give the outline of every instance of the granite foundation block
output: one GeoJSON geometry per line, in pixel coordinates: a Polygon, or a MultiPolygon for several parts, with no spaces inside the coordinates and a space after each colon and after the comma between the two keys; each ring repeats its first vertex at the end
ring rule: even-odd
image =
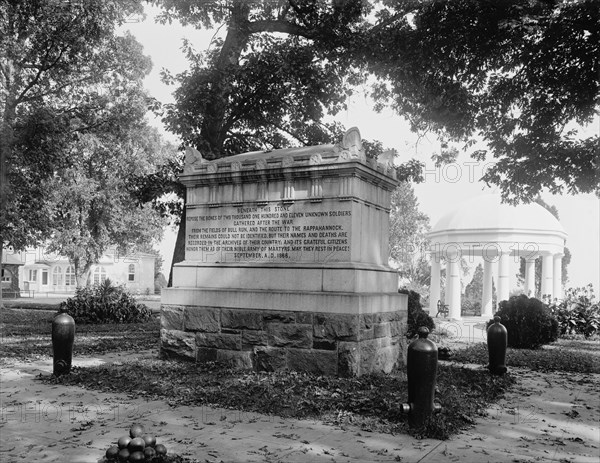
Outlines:
{"type": "Polygon", "coordinates": [[[200,362],[222,361],[235,368],[265,371],[297,370],[326,375],[355,376],[377,372],[387,373],[402,366],[406,347],[406,340],[403,334],[405,315],[399,312],[362,314],[270,311],[188,306],[163,306],[161,321],[161,352],[163,356],[186,358],[200,362]]]}
{"type": "Polygon", "coordinates": [[[254,367],[257,371],[264,371],[271,372],[284,370],[287,366],[287,354],[285,349],[266,347],[256,347],[254,351],[253,363],[254,367]]]}
{"type": "Polygon", "coordinates": [[[291,370],[306,372],[321,375],[337,375],[337,353],[333,351],[325,351],[310,349],[294,349],[292,348],[287,350],[287,367],[291,370]]]}
{"type": "Polygon", "coordinates": [[[161,309],[161,328],[167,330],[184,330],[184,316],[185,308],[182,306],[173,306],[163,305],[161,309]]]}
{"type": "Polygon", "coordinates": [[[378,338],[389,337],[391,336],[391,323],[393,322],[386,322],[388,323],[383,323],[375,324],[374,327],[374,338],[378,338]]]}
{"type": "Polygon", "coordinates": [[[360,376],[360,365],[361,351],[359,343],[351,342],[340,342],[338,345],[338,365],[337,367],[338,375],[344,377],[349,377],[360,376]]]}
{"type": "Polygon", "coordinates": [[[274,322],[279,323],[292,323],[296,322],[296,317],[294,312],[286,312],[283,311],[279,312],[267,312],[261,315],[265,323],[270,323],[274,322]]]}
{"type": "Polygon", "coordinates": [[[312,325],[296,324],[273,323],[268,325],[267,329],[268,339],[268,345],[272,347],[295,347],[308,349],[312,347],[313,339],[312,333],[313,329],[312,325]]]}
{"type": "Polygon", "coordinates": [[[217,361],[217,348],[202,347],[198,347],[197,350],[197,354],[196,361],[200,363],[214,362],[217,361]]]}
{"type": "Polygon", "coordinates": [[[359,319],[360,321],[360,330],[364,330],[372,328],[373,322],[374,324],[375,314],[361,314],[359,319]]]}
{"type": "Polygon", "coordinates": [[[296,323],[303,324],[307,324],[312,325],[314,320],[314,313],[312,312],[295,312],[295,315],[296,323]]]}
{"type": "Polygon", "coordinates": [[[235,350],[242,350],[242,338],[241,333],[237,334],[221,333],[196,333],[196,345],[199,347],[210,347],[218,349],[235,350]]]}
{"type": "Polygon", "coordinates": [[[242,338],[242,349],[247,350],[252,350],[253,347],[258,346],[266,346],[268,343],[268,336],[266,331],[258,330],[243,330],[241,334],[242,338]]]}
{"type": "Polygon", "coordinates": [[[359,315],[351,314],[328,314],[318,313],[314,315],[314,322],[313,324],[315,337],[348,341],[357,341],[359,336],[359,315]]]}
{"type": "Polygon", "coordinates": [[[229,350],[217,349],[216,361],[225,363],[232,368],[237,369],[245,370],[249,369],[253,369],[252,353],[248,351],[235,351],[229,350]]]}
{"type": "Polygon", "coordinates": [[[163,356],[170,357],[183,358],[191,360],[196,360],[196,337],[194,333],[190,333],[177,330],[170,330],[162,328],[160,332],[161,346],[161,353],[163,356]]]}
{"type": "Polygon", "coordinates": [[[221,329],[220,320],[220,313],[219,309],[213,308],[202,308],[201,310],[187,309],[184,313],[184,329],[187,331],[197,331],[214,333],[218,333],[221,329]]]}
{"type": "Polygon", "coordinates": [[[264,328],[265,323],[264,316],[265,314],[260,311],[256,311],[232,309],[221,309],[221,324],[222,328],[249,329],[260,330],[264,328]]]}

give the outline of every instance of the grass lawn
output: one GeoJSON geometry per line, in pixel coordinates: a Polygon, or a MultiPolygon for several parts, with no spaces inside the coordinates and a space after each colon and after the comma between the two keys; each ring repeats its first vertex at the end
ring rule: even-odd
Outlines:
{"type": "MultiPolygon", "coordinates": [[[[445,439],[471,426],[477,417],[484,415],[489,404],[498,400],[515,382],[515,375],[510,373],[501,377],[490,376],[483,366],[487,363],[487,350],[484,344],[476,345],[454,352],[454,361],[481,364],[480,368],[465,367],[455,364],[439,364],[436,400],[443,406],[442,412],[433,416],[423,430],[410,431],[400,409],[408,397],[406,377],[403,371],[388,375],[370,375],[357,378],[334,378],[294,372],[271,373],[233,370],[224,365],[215,363],[201,364],[158,359],[159,321],[155,315],[148,323],[135,324],[77,325],[74,356],[91,355],[128,351],[151,351],[157,353],[154,358],[142,358],[132,355],[129,360],[94,367],[74,368],[70,374],[57,378],[50,376],[43,378],[46,383],[75,385],[86,388],[128,394],[132,396],[164,400],[173,405],[209,405],[288,417],[318,419],[340,426],[354,425],[366,430],[391,433],[411,433],[417,436],[445,439]]],[[[0,328],[2,347],[0,365],[9,367],[11,362],[51,356],[51,321],[56,311],[4,309],[0,311],[0,328]]],[[[537,351],[510,350],[508,354],[509,366],[525,366],[533,369],[590,372],[600,372],[600,346],[582,341],[564,341],[537,351]]]]}
{"type": "MultiPolygon", "coordinates": [[[[556,342],[534,350],[507,348],[506,362],[509,367],[524,367],[536,371],[559,371],[577,373],[600,373],[600,342],[596,340],[587,340],[583,338],[575,339],[560,339],[556,342]]],[[[454,362],[486,365],[488,362],[488,352],[486,343],[470,344],[464,349],[456,350],[451,357],[454,362]]]]}
{"type": "MultiPolygon", "coordinates": [[[[52,356],[51,325],[53,318],[57,314],[57,310],[39,310],[4,308],[0,310],[0,333],[2,350],[0,357],[0,366],[5,366],[12,360],[25,360],[52,356]]],[[[77,324],[74,348],[74,356],[81,355],[99,355],[111,352],[117,352],[131,350],[139,350],[158,349],[160,320],[158,315],[153,315],[151,322],[134,324],[77,324]]]]}

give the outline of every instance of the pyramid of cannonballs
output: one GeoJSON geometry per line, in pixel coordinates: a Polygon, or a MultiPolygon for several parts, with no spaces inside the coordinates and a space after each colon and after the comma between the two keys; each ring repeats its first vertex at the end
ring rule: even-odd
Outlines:
{"type": "Polygon", "coordinates": [[[167,449],[163,444],[157,444],[157,440],[154,436],[144,433],[144,429],[142,425],[138,424],[133,424],[129,430],[129,434],[118,439],[117,445],[111,446],[106,452],[105,456],[107,462],[133,463],[157,463],[166,461],[167,449]]]}

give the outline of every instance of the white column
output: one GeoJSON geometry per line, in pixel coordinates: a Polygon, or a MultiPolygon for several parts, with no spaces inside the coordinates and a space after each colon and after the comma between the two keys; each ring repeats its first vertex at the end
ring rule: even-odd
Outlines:
{"type": "Polygon", "coordinates": [[[553,257],[553,298],[562,299],[562,260],[563,254],[555,254],[553,257]]]}
{"type": "Polygon", "coordinates": [[[498,278],[497,299],[498,305],[501,301],[509,299],[510,286],[509,267],[509,254],[502,252],[499,254],[498,269],[498,278]]]}
{"type": "Polygon", "coordinates": [[[431,265],[430,288],[430,308],[429,312],[430,316],[434,316],[437,312],[437,304],[440,299],[441,286],[440,271],[440,259],[438,255],[431,254],[431,265]]]}
{"type": "Polygon", "coordinates": [[[553,257],[550,253],[542,256],[542,267],[541,296],[543,297],[549,294],[552,298],[553,288],[553,257]]]}
{"type": "Polygon", "coordinates": [[[448,257],[447,268],[446,290],[447,298],[447,302],[449,310],[448,316],[452,319],[461,319],[461,293],[460,270],[460,255],[454,255],[448,257]]]}
{"type": "Polygon", "coordinates": [[[483,276],[482,305],[481,303],[481,316],[487,318],[491,318],[493,314],[492,296],[493,290],[492,282],[493,270],[493,262],[488,259],[484,257],[483,276]]]}
{"type": "Polygon", "coordinates": [[[535,257],[530,257],[525,259],[525,281],[524,290],[525,294],[529,297],[535,297],[536,293],[535,282],[535,263],[536,261],[535,257]]]}

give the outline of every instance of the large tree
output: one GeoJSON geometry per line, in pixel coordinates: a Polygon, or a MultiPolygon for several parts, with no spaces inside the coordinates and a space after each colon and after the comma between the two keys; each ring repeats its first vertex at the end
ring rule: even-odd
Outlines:
{"type": "Polygon", "coordinates": [[[141,53],[141,45],[130,35],[117,35],[116,30],[131,14],[142,11],[141,0],[89,0],[67,1],[26,0],[0,2],[0,245],[21,249],[29,245],[35,245],[49,234],[47,215],[42,203],[46,193],[40,186],[58,170],[69,165],[64,152],[76,140],[80,133],[109,122],[96,117],[92,125],[82,124],[82,113],[89,114],[97,109],[107,86],[116,91],[127,88],[128,82],[139,82],[149,69],[150,60],[141,53]]]}
{"type": "Polygon", "coordinates": [[[109,247],[116,247],[122,256],[137,250],[146,250],[161,237],[165,220],[143,195],[143,182],[169,163],[175,150],[164,144],[156,130],[150,127],[145,119],[151,101],[141,85],[151,66],[149,58],[143,55],[141,45],[129,34],[117,35],[117,29],[132,13],[141,12],[141,1],[115,1],[83,0],[76,2],[11,2],[0,5],[0,24],[2,28],[0,67],[2,74],[2,243],[16,249],[42,244],[49,250],[68,257],[75,270],[78,285],[85,284],[91,267],[109,247]]]}
{"type": "MultiPolygon", "coordinates": [[[[346,0],[319,1],[307,0],[256,1],[240,0],[160,0],[163,21],[180,20],[183,24],[218,31],[208,50],[196,51],[193,43],[185,42],[185,51],[190,61],[189,70],[174,76],[165,71],[164,80],[176,84],[175,103],[161,108],[167,127],[187,144],[199,149],[205,158],[212,159],[245,151],[333,141],[338,128],[325,122],[343,108],[356,85],[371,89],[377,110],[388,105],[410,120],[415,131],[433,130],[445,138],[473,146],[476,135],[484,139],[488,148],[471,153],[476,159],[496,162],[486,170],[485,181],[499,185],[506,200],[531,200],[543,187],[553,191],[589,192],[597,190],[599,176],[597,159],[598,137],[578,138],[570,130],[574,124],[590,122],[598,105],[599,12],[595,1],[525,0],[380,1],[346,0]]],[[[418,164],[412,162],[404,172],[410,178],[418,177],[418,164]]],[[[182,260],[183,235],[180,235],[173,262],[182,260]]],[[[171,181],[163,183],[176,190],[171,181]]]]}
{"type": "Polygon", "coordinates": [[[68,160],[68,165],[58,170],[52,178],[45,181],[44,189],[48,192],[44,204],[50,231],[48,250],[67,257],[74,267],[78,286],[86,285],[92,267],[110,247],[116,246],[119,254],[125,256],[133,252],[146,250],[150,246],[159,242],[166,224],[165,219],[150,203],[140,203],[135,179],[155,172],[156,166],[165,163],[169,153],[155,129],[123,120],[119,130],[110,129],[82,134],[69,148],[65,155],[68,160]]]}
{"type": "Polygon", "coordinates": [[[387,3],[392,6],[380,10],[377,22],[367,34],[363,53],[370,71],[387,79],[376,85],[376,98],[390,104],[401,114],[408,114],[416,130],[432,129],[471,146],[473,135],[479,135],[487,144],[487,148],[471,153],[477,160],[495,161],[483,177],[485,181],[500,186],[504,199],[531,201],[544,187],[554,193],[598,192],[600,177],[598,155],[599,140],[596,129],[593,136],[577,135],[577,125],[590,123],[597,112],[600,94],[600,9],[596,0],[456,0],[416,2],[401,0],[387,3]]]}
{"type": "Polygon", "coordinates": [[[390,225],[390,257],[396,262],[401,280],[406,282],[408,288],[417,291],[423,296],[430,284],[430,267],[427,255],[429,242],[426,235],[430,228],[428,216],[419,210],[419,205],[413,189],[409,182],[402,182],[393,192],[391,198],[390,225]]]}

